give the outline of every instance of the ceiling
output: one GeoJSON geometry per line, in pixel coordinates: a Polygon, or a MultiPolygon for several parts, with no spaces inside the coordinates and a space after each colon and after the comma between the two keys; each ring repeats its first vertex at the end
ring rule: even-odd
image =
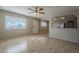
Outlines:
{"type": "Polygon", "coordinates": [[[38,6],[44,8],[44,10],[46,14],[37,16],[32,15],[34,14],[29,14],[30,10],[29,12],[28,8],[34,8],[36,6],[1,6],[0,8],[8,11],[19,13],[24,15],[29,16],[40,18],[45,19],[43,20],[48,20],[52,17],[57,15],[58,14],[65,12],[76,10],[79,10],[79,7],[77,6],[38,6]]]}

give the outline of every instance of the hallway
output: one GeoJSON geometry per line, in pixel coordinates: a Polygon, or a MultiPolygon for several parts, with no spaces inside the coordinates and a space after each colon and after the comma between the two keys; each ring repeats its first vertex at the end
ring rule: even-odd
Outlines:
{"type": "Polygon", "coordinates": [[[74,43],[72,42],[66,41],[59,39],[57,39],[49,38],[47,34],[40,34],[36,35],[30,35],[16,38],[10,39],[8,39],[0,40],[0,52],[2,53],[6,53],[4,52],[9,53],[17,53],[15,52],[19,53],[23,53],[21,52],[26,53],[66,53],[69,52],[67,53],[71,52],[69,53],[75,52],[73,53],[77,52],[78,54],[79,50],[79,44],[78,43],[74,43]]]}

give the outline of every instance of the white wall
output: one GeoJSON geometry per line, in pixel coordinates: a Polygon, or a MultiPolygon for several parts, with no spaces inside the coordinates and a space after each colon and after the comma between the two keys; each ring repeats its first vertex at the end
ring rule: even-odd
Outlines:
{"type": "Polygon", "coordinates": [[[62,39],[65,40],[74,42],[78,42],[79,44],[79,14],[75,12],[65,12],[67,13],[63,13],[56,15],[58,16],[67,15],[68,14],[72,14],[76,15],[78,19],[77,18],[77,22],[78,28],[77,29],[73,29],[63,28],[53,28],[51,24],[52,22],[51,20],[49,24],[50,25],[49,28],[49,37],[62,39]]]}
{"type": "Polygon", "coordinates": [[[79,44],[79,29],[75,30],[77,29],[65,29],[59,28],[61,29],[57,28],[51,28],[50,33],[49,31],[49,36],[55,38],[57,38],[65,40],[74,42],[78,42],[79,44]]]}
{"type": "Polygon", "coordinates": [[[77,15],[77,26],[79,30],[79,14],[75,14],[77,15]]]}

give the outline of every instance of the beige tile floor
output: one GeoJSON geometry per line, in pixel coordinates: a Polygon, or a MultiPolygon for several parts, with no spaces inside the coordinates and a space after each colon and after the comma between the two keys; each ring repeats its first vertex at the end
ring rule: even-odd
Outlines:
{"type": "Polygon", "coordinates": [[[76,53],[77,52],[78,54],[79,50],[79,44],[78,43],[74,43],[72,42],[66,41],[59,39],[57,39],[49,38],[48,35],[44,34],[39,34],[41,35],[31,35],[19,37],[18,38],[8,39],[0,40],[0,52],[3,53],[73,53],[71,52],[76,53]]]}

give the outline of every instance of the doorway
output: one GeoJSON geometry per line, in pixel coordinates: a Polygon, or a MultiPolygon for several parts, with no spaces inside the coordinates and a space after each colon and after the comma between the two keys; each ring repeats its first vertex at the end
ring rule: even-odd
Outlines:
{"type": "Polygon", "coordinates": [[[40,33],[43,34],[48,34],[49,32],[49,21],[40,21],[40,33]]]}

